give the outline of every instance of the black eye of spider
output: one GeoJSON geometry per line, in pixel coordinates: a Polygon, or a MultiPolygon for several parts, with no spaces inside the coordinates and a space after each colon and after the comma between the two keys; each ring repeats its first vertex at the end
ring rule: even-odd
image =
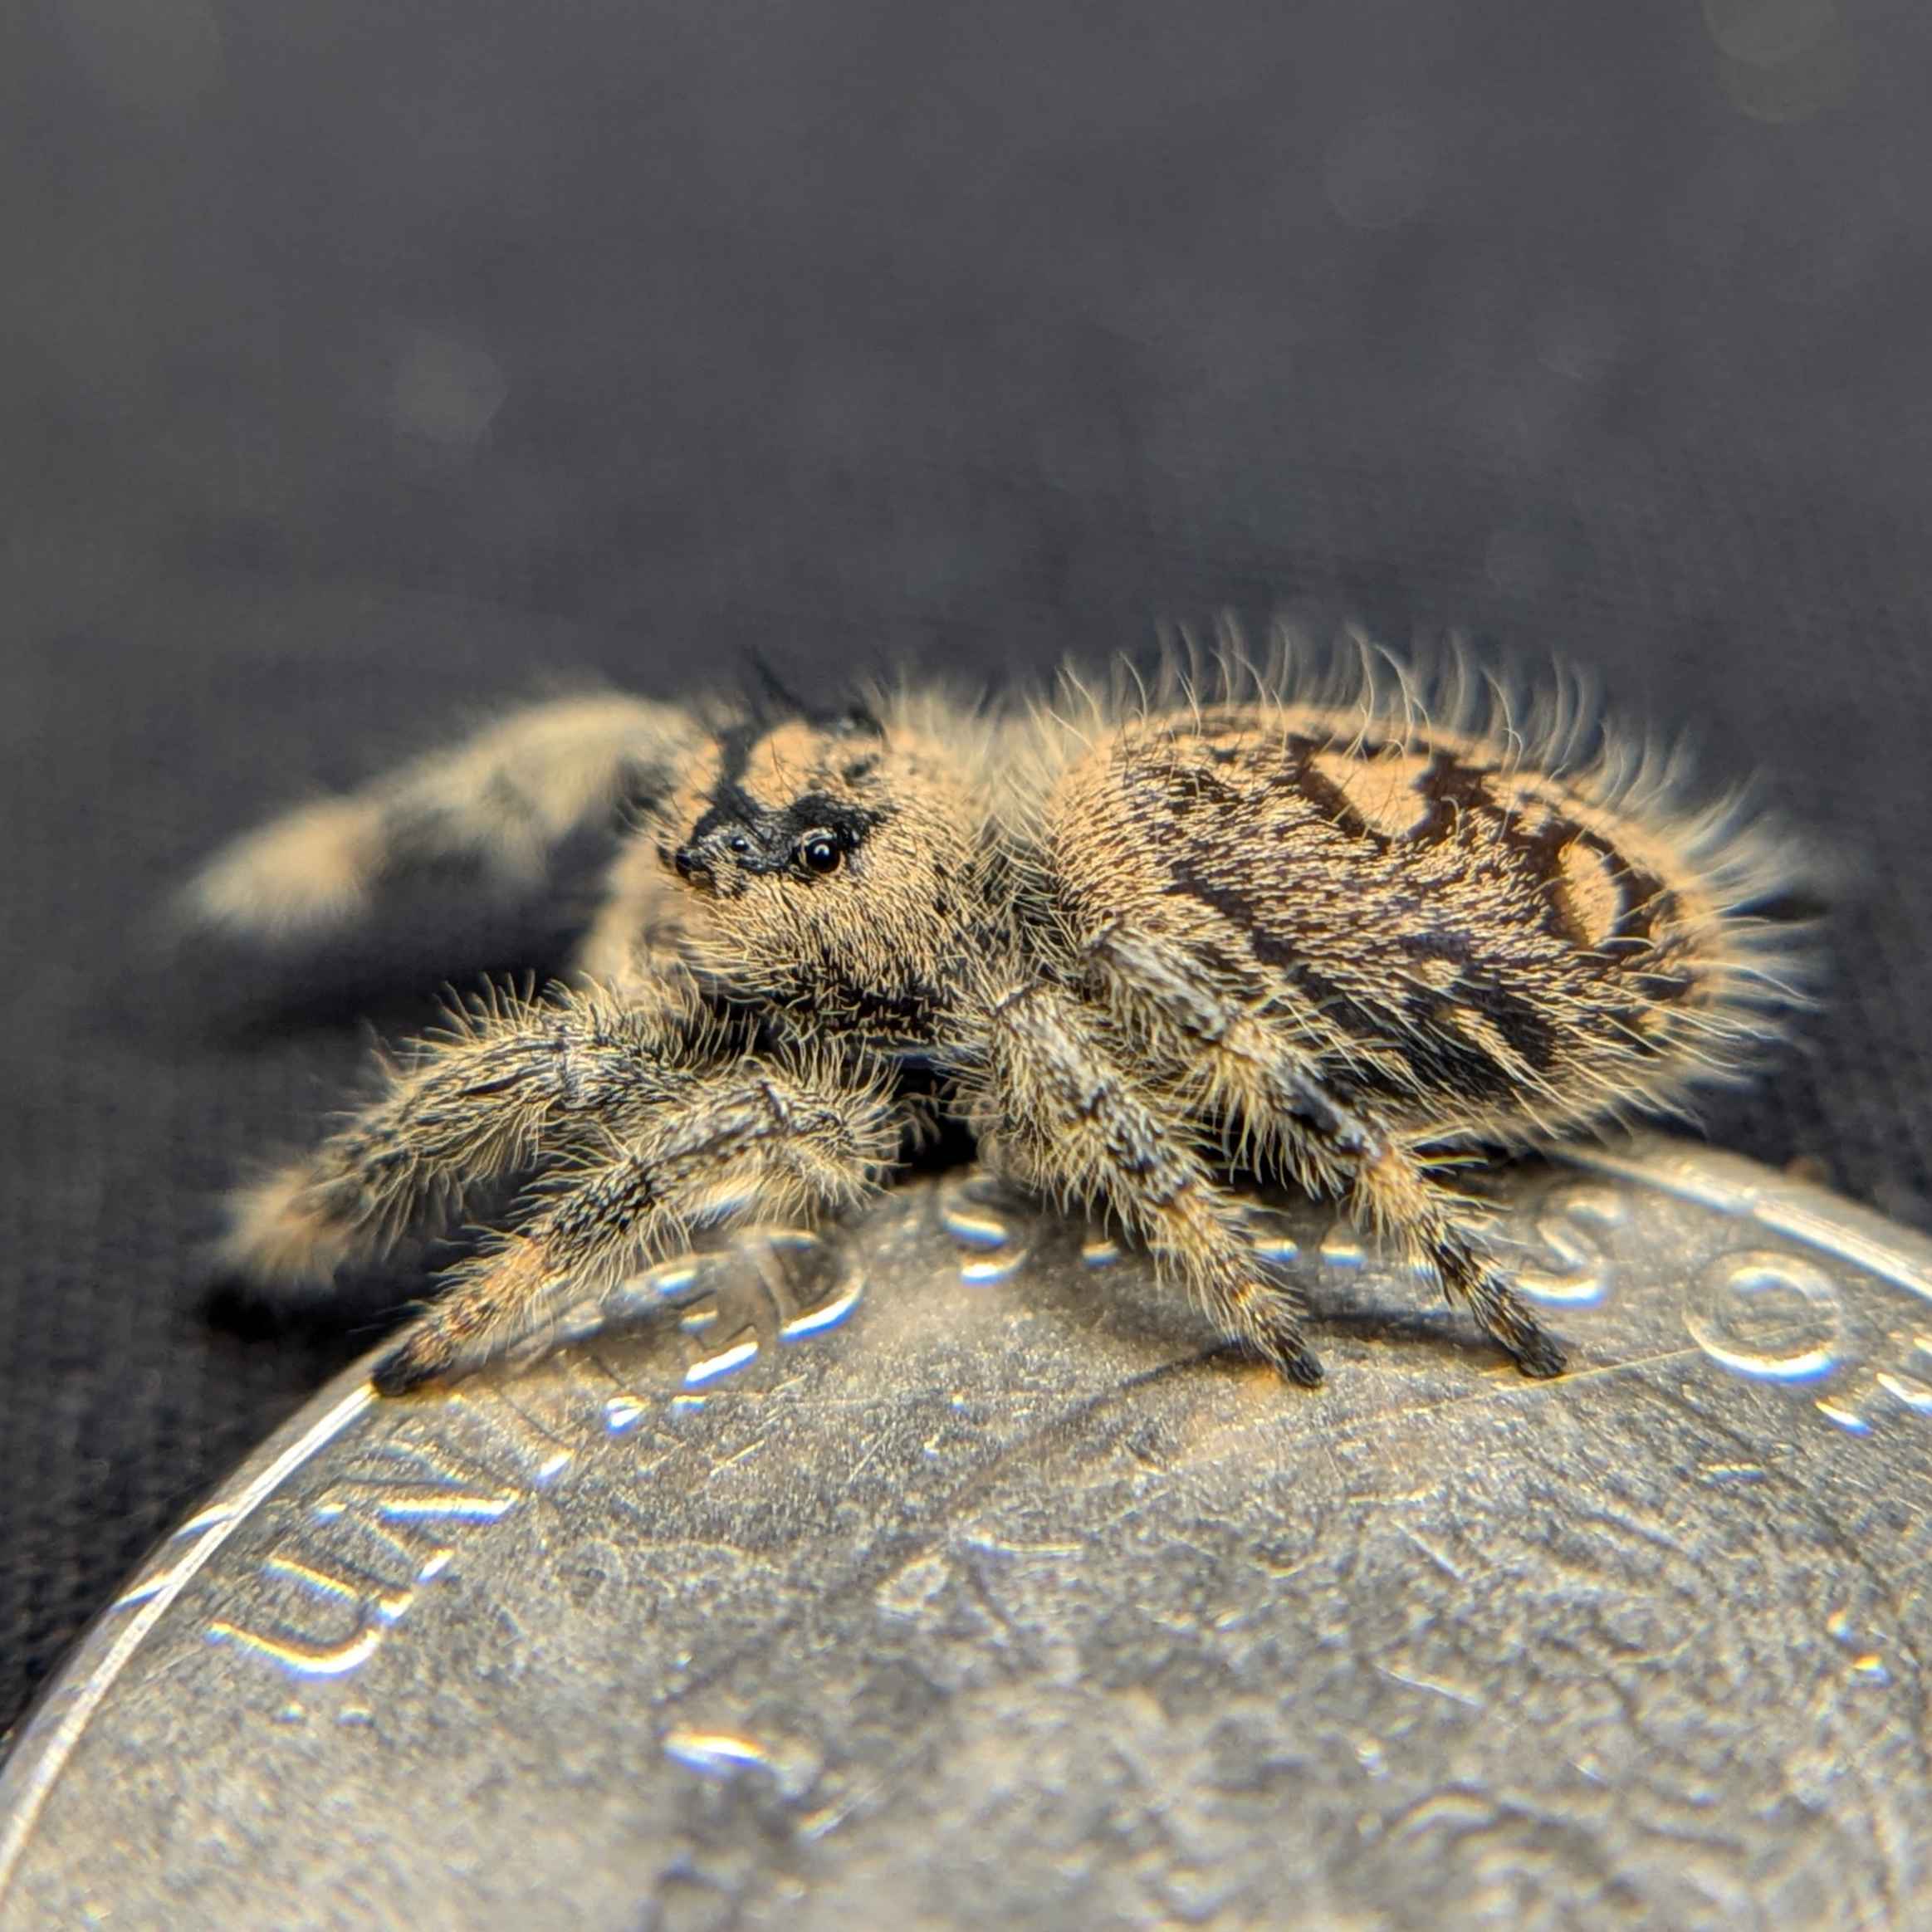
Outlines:
{"type": "Polygon", "coordinates": [[[745,834],[733,834],[727,841],[728,849],[733,854],[741,856],[747,854],[751,849],[751,841],[745,834]]]}
{"type": "Polygon", "coordinates": [[[836,870],[842,861],[843,853],[839,843],[831,836],[821,833],[810,835],[801,843],[799,850],[800,860],[809,871],[819,875],[827,875],[836,870]]]}

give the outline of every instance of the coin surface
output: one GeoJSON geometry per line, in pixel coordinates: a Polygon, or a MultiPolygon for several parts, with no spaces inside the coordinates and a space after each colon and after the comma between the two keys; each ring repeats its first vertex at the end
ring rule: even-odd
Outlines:
{"type": "Polygon", "coordinates": [[[1932,1783],[1923,1638],[1932,1553],[1932,1241],[1739,1158],[1656,1139],[1501,1178],[1502,1225],[1575,1365],[1553,1383],[1519,1377],[1423,1284],[1374,1258],[1327,1210],[1256,1205],[1276,1261],[1308,1286],[1330,1380],[1313,1396],[1221,1351],[1138,1258],[970,1172],[911,1182],[836,1230],[757,1230],[638,1278],[614,1321],[542,1361],[398,1403],[345,1377],[270,1441],[131,1580],[22,1729],[0,1779],[0,1925],[826,1926],[878,1925],[1899,1925],[1932,1917],[1932,1783]]]}

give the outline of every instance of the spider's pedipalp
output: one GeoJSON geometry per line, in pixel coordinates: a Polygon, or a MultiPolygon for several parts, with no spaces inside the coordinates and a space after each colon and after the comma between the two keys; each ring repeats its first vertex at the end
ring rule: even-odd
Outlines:
{"type": "Polygon", "coordinates": [[[431,753],[348,796],[320,800],[294,809],[221,851],[183,889],[178,908],[187,923],[269,944],[318,938],[364,920],[384,881],[417,868],[460,865],[486,889],[500,892],[533,883],[551,851],[572,833],[610,819],[629,791],[660,790],[704,734],[690,715],[670,707],[608,692],[562,699],[528,707],[456,746],[431,753]]]}
{"type": "Polygon", "coordinates": [[[649,839],[633,838],[616,854],[606,878],[604,900],[579,946],[575,964],[576,976],[586,983],[609,986],[627,998],[654,999],[666,983],[682,983],[690,939],[679,898],[649,839]]]}
{"type": "Polygon", "coordinates": [[[375,1368],[379,1391],[393,1395],[475,1367],[536,1331],[564,1303],[598,1293],[694,1229],[755,1212],[790,1215],[845,1206],[873,1188],[899,1149],[898,1113],[879,1081],[853,1078],[827,1059],[794,1058],[781,1061],[742,1060],[693,1082],[675,1105],[619,1152],[565,1172],[547,1191],[536,1215],[453,1274],[444,1290],[375,1368]]]}

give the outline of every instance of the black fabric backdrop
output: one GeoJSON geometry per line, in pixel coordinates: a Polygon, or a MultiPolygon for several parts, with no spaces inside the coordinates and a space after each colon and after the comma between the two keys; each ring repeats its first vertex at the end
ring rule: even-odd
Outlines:
{"type": "Polygon", "coordinates": [[[286,1324],[217,1298],[202,1252],[223,1179],[342,1096],[363,1049],[358,1012],[406,1026],[440,972],[555,954],[555,940],[448,894],[387,945],[306,976],[154,946],[149,922],[168,883],[227,834],[287,801],[364,776],[472,711],[587,667],[668,695],[762,643],[809,679],[884,657],[1001,676],[1149,638],[1155,619],[1289,607],[1404,642],[1451,629],[1596,667],[1626,706],[1703,727],[1718,777],[1758,768],[1836,855],[1835,986],[1805,1045],[1756,1093],[1714,1109],[1713,1135],[1772,1161],[1813,1156],[1850,1191],[1923,1224],[1931,1159],[1926,632],[1932,608],[1930,12],[1874,0],[1714,0],[1668,6],[1377,3],[906,6],[392,0],[32,0],[0,17],[0,485],[5,491],[0,730],[5,1002],[0,1139],[0,1723],[147,1546],[326,1374],[372,1340],[381,1289],[286,1324]]]}

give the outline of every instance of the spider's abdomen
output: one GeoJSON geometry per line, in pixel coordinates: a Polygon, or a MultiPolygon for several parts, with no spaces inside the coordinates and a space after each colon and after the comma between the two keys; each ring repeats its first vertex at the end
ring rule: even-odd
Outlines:
{"type": "MultiPolygon", "coordinates": [[[[1416,1131],[1535,1132],[1575,1124],[1628,1103],[1669,1101],[1747,1030],[1763,976],[1752,961],[1756,928],[1730,911],[1743,883],[1764,883],[1714,820],[1677,818],[1595,775],[1568,779],[1538,769],[1504,738],[1416,730],[1352,712],[1251,703],[1146,717],[1118,726],[1068,766],[1050,796],[1044,833],[1057,913],[1079,949],[1121,932],[1171,950],[1279,1030],[1342,1090],[1380,1100],[1391,1118],[1416,1131]]],[[[1125,1021],[1171,1035],[1172,1012],[1154,1013],[1142,987],[1102,985],[1125,1021]]]]}

